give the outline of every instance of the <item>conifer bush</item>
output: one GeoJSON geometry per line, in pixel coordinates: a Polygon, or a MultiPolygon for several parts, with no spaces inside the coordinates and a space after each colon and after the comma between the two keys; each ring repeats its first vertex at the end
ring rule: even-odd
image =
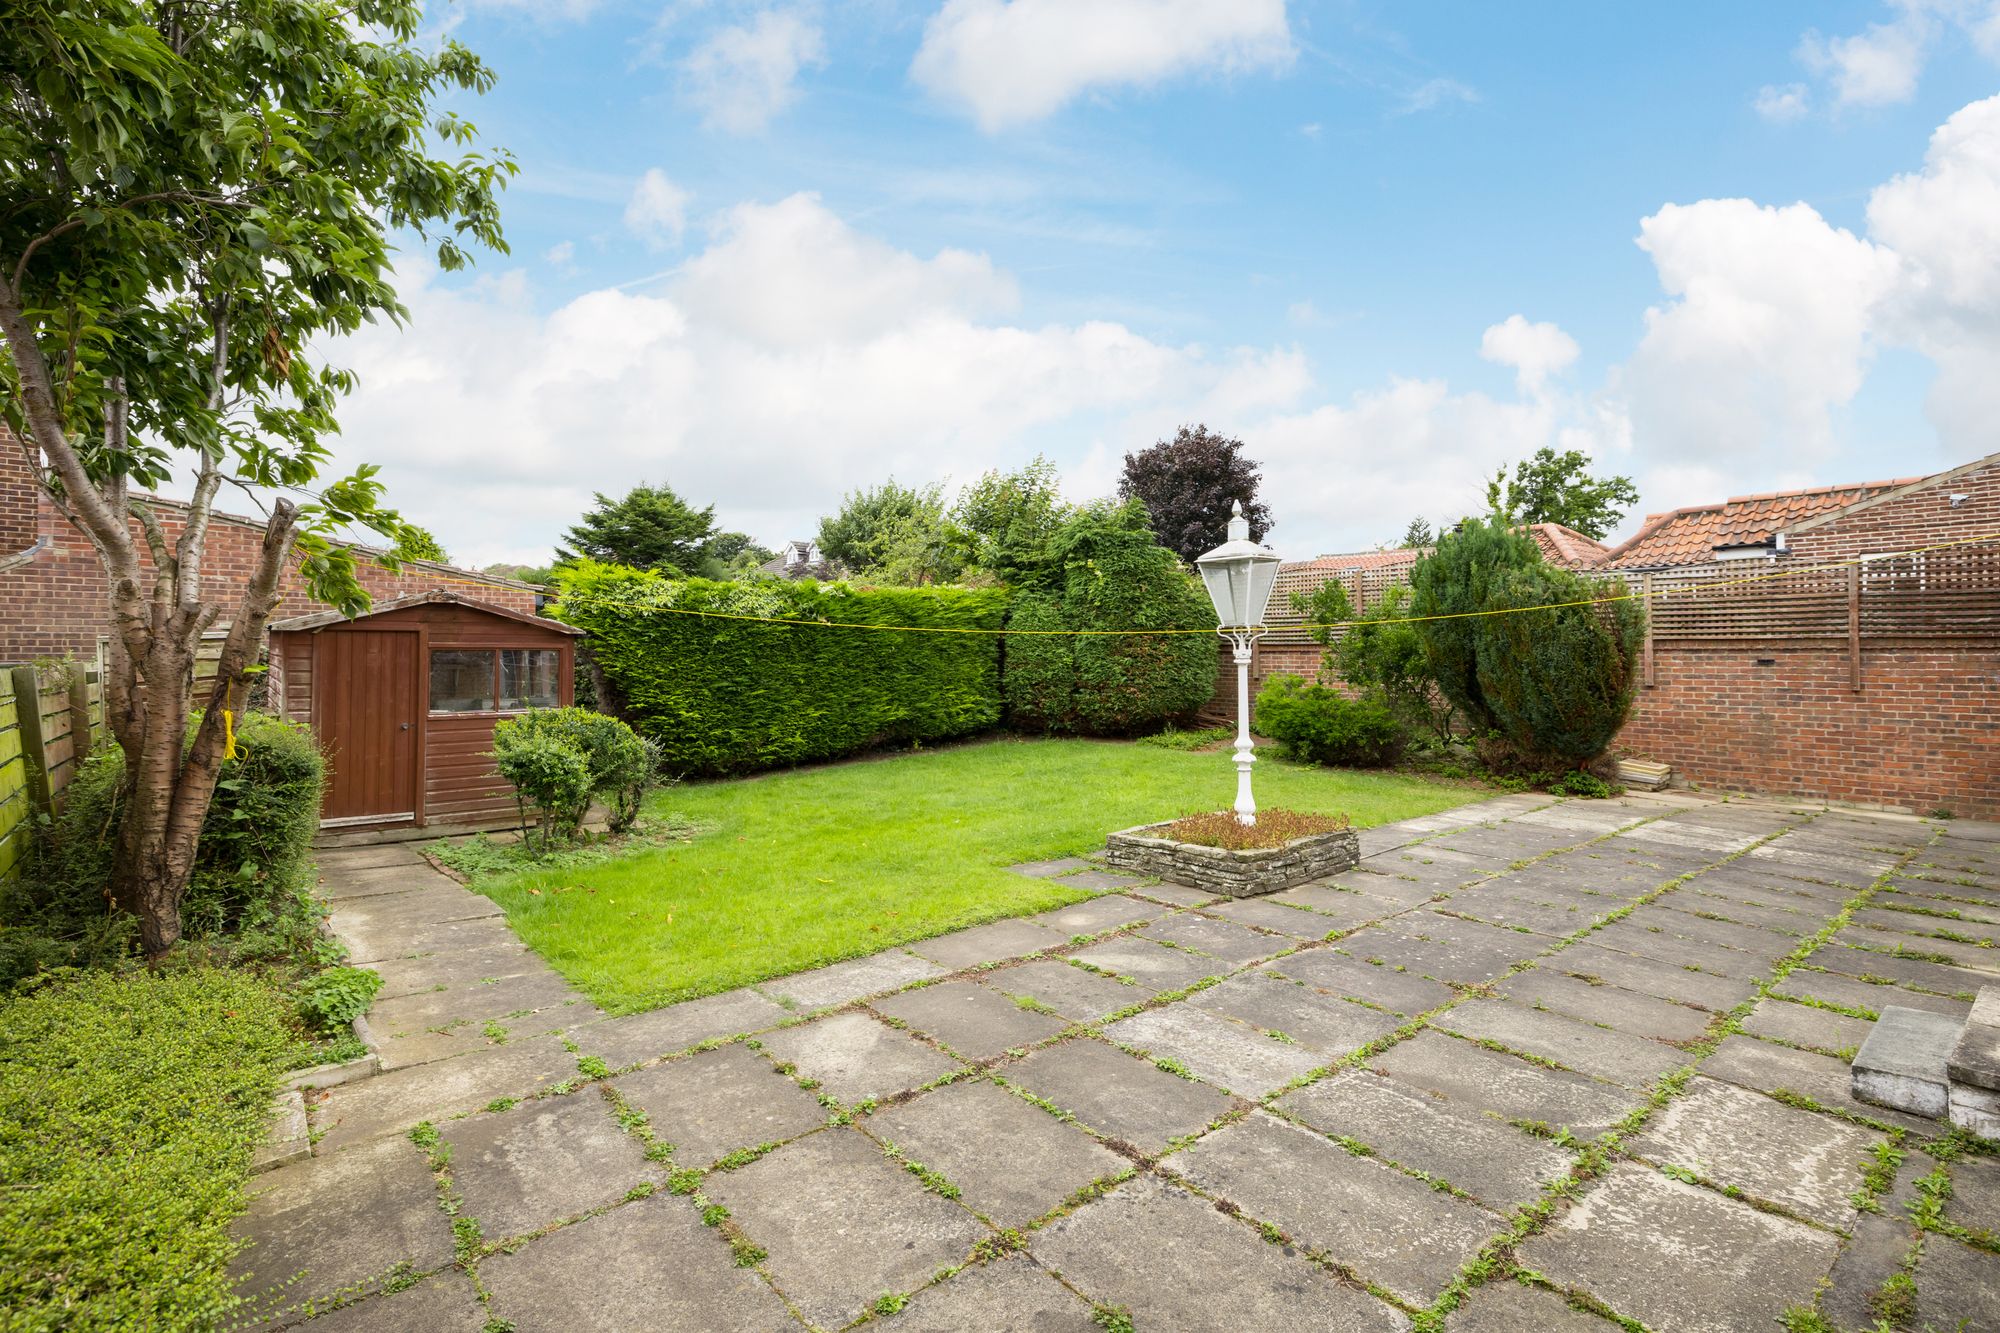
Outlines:
{"type": "Polygon", "coordinates": [[[1502,516],[1484,520],[1470,520],[1440,540],[1434,552],[1417,563],[1412,576],[1411,617],[1459,617],[1416,620],[1433,678],[1485,745],[1488,758],[1525,770],[1567,770],[1588,762],[1605,752],[1630,713],[1646,613],[1635,601],[1601,601],[1624,593],[1618,581],[1598,582],[1546,563],[1533,539],[1502,516]]]}

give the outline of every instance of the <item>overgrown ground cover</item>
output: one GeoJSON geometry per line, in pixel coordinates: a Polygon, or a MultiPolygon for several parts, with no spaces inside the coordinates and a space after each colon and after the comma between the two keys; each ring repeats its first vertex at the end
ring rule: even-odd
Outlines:
{"type": "MultiPolygon", "coordinates": [[[[499,902],[524,940],[605,1009],[626,1013],[740,986],[979,923],[1055,907],[1085,896],[1079,889],[1008,873],[1013,863],[1093,852],[1117,828],[1223,806],[1234,796],[1233,772],[1223,757],[1122,742],[1010,739],[748,779],[679,786],[650,797],[650,813],[691,831],[595,864],[570,862],[513,873],[474,874],[474,887],[499,902]]],[[[1346,813],[1359,828],[1431,813],[1477,799],[1480,789],[1396,772],[1354,772],[1294,764],[1265,753],[1255,774],[1260,804],[1316,813],[1346,813]]],[[[478,849],[455,858],[462,867],[480,864],[478,849]]]]}
{"type": "Polygon", "coordinates": [[[245,970],[188,966],[144,972],[77,971],[0,1002],[0,1247],[0,1325],[10,1330],[220,1328],[235,1303],[224,1273],[250,1158],[266,1131],[270,1100],[283,1070],[297,1063],[302,1049],[292,1002],[277,985],[245,970]]]}

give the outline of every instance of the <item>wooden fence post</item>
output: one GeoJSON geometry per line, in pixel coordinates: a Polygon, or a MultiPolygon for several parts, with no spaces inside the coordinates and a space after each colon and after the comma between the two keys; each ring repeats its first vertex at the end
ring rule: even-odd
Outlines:
{"type": "Polygon", "coordinates": [[[1848,627],[1848,642],[1850,661],[1850,690],[1858,695],[1862,690],[1861,633],[1860,600],[1860,570],[1858,565],[1850,564],[1847,569],[1848,627]]]}
{"type": "Polygon", "coordinates": [[[26,764],[27,792],[32,811],[46,817],[53,817],[53,795],[49,779],[46,749],[40,706],[39,680],[34,666],[14,667],[11,678],[16,703],[17,721],[23,758],[26,764]]]}
{"type": "Polygon", "coordinates": [[[1653,605],[1653,574],[1647,573],[1642,576],[1641,602],[1645,612],[1645,630],[1642,653],[1642,680],[1645,688],[1654,688],[1656,684],[1654,646],[1653,605]]]}
{"type": "Polygon", "coordinates": [[[89,690],[89,677],[82,663],[71,662],[69,666],[67,698],[72,742],[72,777],[90,756],[93,742],[89,690]]]}

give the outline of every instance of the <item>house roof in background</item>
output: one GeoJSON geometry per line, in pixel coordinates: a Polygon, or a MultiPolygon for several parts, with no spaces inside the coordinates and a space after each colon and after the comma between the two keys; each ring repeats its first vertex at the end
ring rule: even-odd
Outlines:
{"type": "MultiPolygon", "coordinates": [[[[1545,558],[1551,563],[1571,568],[1588,567],[1601,562],[1609,550],[1603,544],[1559,523],[1536,523],[1528,528],[1545,558]]],[[[1390,549],[1356,553],[1322,555],[1309,561],[1289,562],[1281,566],[1281,573],[1316,571],[1340,573],[1406,568],[1431,550],[1431,547],[1390,549]]]]}
{"type": "Polygon", "coordinates": [[[1559,523],[1545,522],[1531,525],[1531,531],[1546,560],[1551,563],[1570,568],[1588,567],[1603,562],[1609,550],[1603,543],[1559,523]]]}
{"type": "Polygon", "coordinates": [[[517,611],[443,589],[431,589],[374,603],[369,610],[352,618],[335,609],[272,621],[268,627],[273,632],[297,632],[312,631],[385,613],[425,605],[452,605],[572,636],[582,636],[586,631],[558,621],[517,611]]]}
{"type": "Polygon", "coordinates": [[[1722,502],[1689,506],[1648,516],[1636,535],[1609,551],[1602,563],[1617,568],[1653,568],[1703,564],[1715,560],[1718,549],[1770,544],[1777,534],[1805,520],[1839,511],[1849,506],[1927,480],[1920,477],[1811,488],[1734,497],[1722,502]]]}

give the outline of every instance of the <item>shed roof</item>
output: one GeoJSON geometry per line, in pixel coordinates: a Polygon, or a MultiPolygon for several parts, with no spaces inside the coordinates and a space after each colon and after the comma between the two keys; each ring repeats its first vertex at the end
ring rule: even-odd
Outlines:
{"type": "Polygon", "coordinates": [[[313,613],[272,622],[269,627],[272,632],[293,632],[314,631],[332,625],[347,623],[394,611],[425,605],[452,605],[572,636],[583,636],[584,630],[548,618],[537,616],[478,600],[445,589],[432,589],[391,599],[374,605],[363,615],[351,618],[336,610],[313,613]]]}

